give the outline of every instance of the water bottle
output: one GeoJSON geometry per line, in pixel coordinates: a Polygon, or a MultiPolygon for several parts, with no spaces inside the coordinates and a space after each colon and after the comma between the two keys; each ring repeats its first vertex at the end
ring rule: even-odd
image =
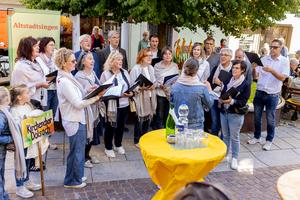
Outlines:
{"type": "Polygon", "coordinates": [[[184,127],[184,132],[187,131],[188,127],[188,116],[189,110],[188,106],[184,103],[183,103],[179,106],[178,111],[179,120],[178,118],[179,123],[183,125],[184,127]]]}
{"type": "Polygon", "coordinates": [[[178,146],[181,148],[186,148],[186,137],[185,133],[189,132],[188,131],[188,114],[189,110],[187,105],[184,103],[183,103],[179,106],[178,110],[178,114],[179,118],[178,117],[178,122],[176,125],[177,134],[176,134],[178,146]]]}

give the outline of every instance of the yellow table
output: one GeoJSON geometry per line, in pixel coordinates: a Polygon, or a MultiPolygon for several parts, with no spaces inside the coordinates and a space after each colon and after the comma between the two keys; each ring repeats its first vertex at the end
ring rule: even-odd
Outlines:
{"type": "Polygon", "coordinates": [[[152,131],[142,136],[139,143],[142,155],[152,181],[161,188],[152,199],[161,200],[173,199],[174,194],[181,188],[190,182],[202,180],[213,168],[217,166],[219,162],[223,159],[226,153],[226,145],[216,136],[209,135],[208,140],[208,147],[204,148],[199,148],[187,150],[178,150],[167,143],[165,136],[165,129],[152,131]]]}
{"type": "Polygon", "coordinates": [[[277,189],[282,200],[299,200],[300,198],[300,171],[299,169],[297,170],[290,171],[280,176],[277,183],[277,189]]]}

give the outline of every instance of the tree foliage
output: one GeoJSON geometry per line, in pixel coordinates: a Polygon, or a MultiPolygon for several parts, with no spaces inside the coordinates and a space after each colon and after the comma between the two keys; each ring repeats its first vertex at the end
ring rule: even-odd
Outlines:
{"type": "Polygon", "coordinates": [[[146,21],[155,24],[165,23],[175,28],[187,28],[194,30],[201,28],[208,32],[212,26],[218,27],[227,35],[240,35],[242,31],[246,29],[254,31],[260,28],[265,28],[271,25],[276,21],[284,19],[286,12],[294,12],[299,10],[300,0],[21,0],[21,2],[30,8],[43,9],[60,10],[64,13],[68,13],[73,15],[78,14],[86,16],[106,16],[110,13],[114,14],[110,17],[118,22],[128,21],[139,22],[146,21]]]}

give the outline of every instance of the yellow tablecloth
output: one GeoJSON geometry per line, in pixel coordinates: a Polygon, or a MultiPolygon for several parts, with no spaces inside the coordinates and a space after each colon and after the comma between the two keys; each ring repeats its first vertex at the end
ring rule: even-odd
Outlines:
{"type": "Polygon", "coordinates": [[[281,199],[286,200],[299,200],[300,198],[300,171],[299,169],[297,170],[290,171],[282,175],[278,180],[277,185],[277,189],[280,195],[281,199]]]}
{"type": "Polygon", "coordinates": [[[209,135],[208,140],[208,147],[204,148],[199,148],[187,150],[178,150],[167,143],[165,136],[165,129],[162,129],[150,132],[141,137],[140,142],[139,142],[142,155],[152,181],[161,188],[152,199],[156,199],[163,200],[172,199],[175,193],[181,188],[190,182],[202,180],[224,157],[226,153],[226,145],[216,136],[209,135]]]}

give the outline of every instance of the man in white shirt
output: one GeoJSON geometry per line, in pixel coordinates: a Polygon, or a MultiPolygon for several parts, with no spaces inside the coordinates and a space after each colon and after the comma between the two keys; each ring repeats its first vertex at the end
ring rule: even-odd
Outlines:
{"type": "Polygon", "coordinates": [[[283,82],[289,75],[289,62],[287,58],[281,55],[282,42],[276,38],[272,43],[270,47],[270,55],[266,56],[261,59],[263,66],[258,66],[255,64],[253,64],[253,75],[258,76],[257,83],[257,90],[253,101],[255,118],[254,120],[255,126],[254,138],[248,141],[249,144],[263,143],[261,137],[261,130],[262,114],[264,110],[266,106],[267,129],[267,133],[266,142],[263,147],[264,150],[271,150],[272,141],[275,135],[275,113],[281,91],[282,86],[283,82]]]}

